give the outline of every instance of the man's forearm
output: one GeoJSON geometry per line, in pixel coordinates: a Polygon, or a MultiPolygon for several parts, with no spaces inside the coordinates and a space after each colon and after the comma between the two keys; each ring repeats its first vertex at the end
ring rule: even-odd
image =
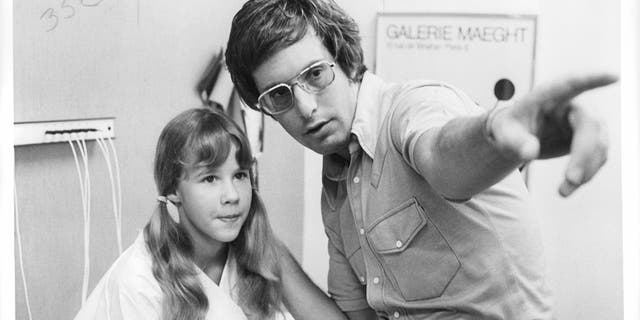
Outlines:
{"type": "Polygon", "coordinates": [[[523,161],[515,155],[505,155],[486,137],[487,113],[479,116],[457,118],[450,121],[442,127],[432,129],[421,136],[414,150],[414,159],[416,167],[424,178],[439,192],[448,199],[460,200],[467,199],[498,182],[520,165],[523,161]]]}
{"type": "Polygon", "coordinates": [[[284,302],[289,311],[295,318],[300,320],[327,319],[346,320],[346,317],[334,302],[320,289],[313,283],[287,249],[283,247],[279,257],[279,261],[281,268],[281,280],[284,302]]]}

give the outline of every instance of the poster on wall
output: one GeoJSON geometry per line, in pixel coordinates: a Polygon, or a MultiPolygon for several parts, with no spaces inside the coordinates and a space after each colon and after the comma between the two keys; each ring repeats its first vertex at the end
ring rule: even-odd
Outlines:
{"type": "Polygon", "coordinates": [[[453,13],[380,13],[377,18],[376,61],[375,72],[388,81],[399,81],[415,79],[429,79],[442,81],[462,89],[483,108],[489,109],[496,105],[498,100],[507,101],[520,96],[529,91],[533,84],[534,73],[537,17],[532,15],[457,14],[453,13]]]}

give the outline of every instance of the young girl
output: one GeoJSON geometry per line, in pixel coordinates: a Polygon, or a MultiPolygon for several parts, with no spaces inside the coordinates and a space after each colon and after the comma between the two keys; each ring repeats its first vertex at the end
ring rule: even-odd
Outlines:
{"type": "Polygon", "coordinates": [[[75,320],[92,319],[186,319],[270,319],[283,318],[282,308],[283,302],[296,319],[341,319],[345,318],[333,302],[311,282],[288,252],[272,234],[262,202],[252,184],[251,173],[252,157],[248,141],[240,129],[226,116],[209,109],[200,108],[184,111],[168,123],[161,133],[156,150],[154,173],[159,196],[157,208],[142,232],[135,241],[116,261],[100,281],[78,314],[75,320]]]}

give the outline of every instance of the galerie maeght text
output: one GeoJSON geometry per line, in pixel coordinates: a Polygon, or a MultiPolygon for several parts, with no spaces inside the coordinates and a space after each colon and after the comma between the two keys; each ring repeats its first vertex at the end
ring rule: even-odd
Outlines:
{"type": "Polygon", "coordinates": [[[445,42],[450,41],[481,42],[524,42],[528,34],[528,28],[524,27],[484,26],[464,26],[442,25],[416,24],[389,24],[386,29],[386,35],[389,40],[416,40],[439,41],[445,42]]]}

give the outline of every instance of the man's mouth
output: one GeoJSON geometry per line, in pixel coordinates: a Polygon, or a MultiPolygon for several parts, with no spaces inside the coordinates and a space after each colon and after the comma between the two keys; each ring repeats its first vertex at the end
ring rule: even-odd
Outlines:
{"type": "Polygon", "coordinates": [[[321,121],[323,122],[318,122],[312,125],[308,126],[306,131],[305,134],[306,135],[313,135],[321,130],[329,121],[321,121]]]}

